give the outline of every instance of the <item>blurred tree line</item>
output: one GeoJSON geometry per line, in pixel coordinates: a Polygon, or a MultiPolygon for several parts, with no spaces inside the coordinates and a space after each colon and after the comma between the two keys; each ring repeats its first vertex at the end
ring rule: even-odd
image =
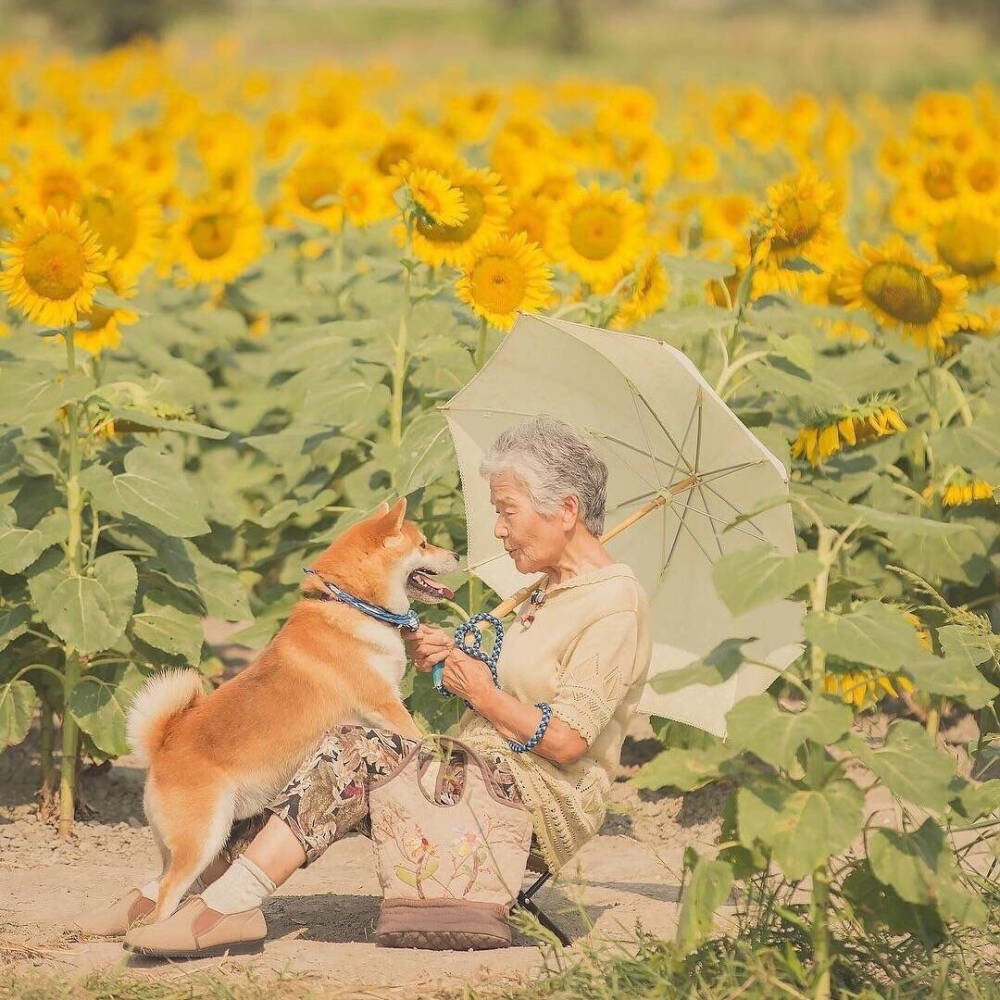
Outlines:
{"type": "Polygon", "coordinates": [[[110,49],[139,37],[161,38],[170,23],[179,18],[198,13],[225,11],[229,6],[229,0],[85,0],[17,0],[17,4],[24,12],[47,15],[54,29],[67,40],[79,46],[97,49],[110,49]]]}

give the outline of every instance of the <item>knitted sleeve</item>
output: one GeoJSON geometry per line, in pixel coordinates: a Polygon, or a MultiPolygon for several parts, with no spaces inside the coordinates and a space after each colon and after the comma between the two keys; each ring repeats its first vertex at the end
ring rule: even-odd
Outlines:
{"type": "Polygon", "coordinates": [[[624,610],[609,614],[585,628],[564,663],[554,698],[550,703],[552,714],[574,728],[590,746],[608,723],[628,689],[637,651],[638,635],[637,613],[633,610],[624,610]]]}

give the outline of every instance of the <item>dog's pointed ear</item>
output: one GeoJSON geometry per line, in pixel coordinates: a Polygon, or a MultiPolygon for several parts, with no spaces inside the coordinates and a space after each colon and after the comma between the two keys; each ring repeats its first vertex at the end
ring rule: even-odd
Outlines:
{"type": "Polygon", "coordinates": [[[388,522],[390,530],[394,533],[399,531],[401,527],[406,514],[407,500],[405,496],[401,496],[387,513],[388,522]]]}

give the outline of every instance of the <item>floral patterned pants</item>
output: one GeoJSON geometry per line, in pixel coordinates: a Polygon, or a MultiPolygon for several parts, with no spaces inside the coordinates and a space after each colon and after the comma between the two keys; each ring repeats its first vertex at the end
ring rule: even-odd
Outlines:
{"type": "MultiPolygon", "coordinates": [[[[234,823],[224,851],[225,858],[231,862],[244,851],[272,814],[284,821],[305,851],[305,865],[311,864],[335,841],[355,830],[370,838],[371,828],[368,810],[368,791],[370,780],[388,774],[416,746],[416,741],[389,730],[342,724],[327,734],[285,788],[263,813],[234,823]]],[[[458,800],[464,787],[465,764],[461,754],[455,754],[441,764],[444,769],[438,802],[450,805],[458,800]]],[[[509,766],[499,753],[485,761],[491,783],[498,794],[512,801],[522,801],[509,766]]],[[[420,754],[420,761],[432,759],[436,751],[427,746],[420,754]]]]}

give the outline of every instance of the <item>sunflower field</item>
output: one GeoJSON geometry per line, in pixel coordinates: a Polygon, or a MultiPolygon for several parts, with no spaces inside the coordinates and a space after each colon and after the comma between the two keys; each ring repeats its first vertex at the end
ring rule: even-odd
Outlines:
{"type": "MultiPolygon", "coordinates": [[[[669,94],[583,76],[457,88],[444,74],[415,84],[385,67],[268,72],[222,58],[200,61],[149,42],[84,59],[0,49],[0,750],[40,727],[43,795],[66,835],[73,825],[78,762],[125,754],[124,711],[143,679],[164,667],[196,666],[210,684],[223,667],[204,639],[203,618],[254,622],[235,639],[263,647],[296,600],[303,564],[382,500],[407,494],[410,514],[437,544],[464,549],[464,506],[447,428],[437,409],[483,365],[523,310],[660,339],[684,350],[720,394],[789,469],[800,553],[788,560],[766,551],[726,557],[715,572],[721,594],[733,610],[791,595],[806,601],[806,652],[772,691],[733,708],[726,741],[654,719],[664,749],[635,778],[642,788],[733,785],[718,854],[690,857],[678,942],[689,962],[711,954],[714,910],[741,885],[744,928],[766,928],[809,967],[800,975],[819,997],[849,986],[850,941],[886,941],[877,971],[891,982],[916,950],[931,951],[997,920],[1000,807],[1000,644],[994,630],[1000,564],[1000,91],[985,83],[963,92],[927,90],[902,103],[864,94],[851,102],[799,92],[779,101],[750,86],[686,87],[669,94]],[[946,721],[973,718],[976,737],[956,753],[941,737],[946,721]],[[890,821],[868,817],[863,800],[877,784],[896,806],[890,821]]],[[[447,730],[458,711],[421,676],[405,679],[409,706],[429,729],[447,730]]],[[[451,626],[497,599],[474,580],[433,616],[451,626]]],[[[722,681],[740,661],[730,644],[687,669],[684,683],[722,681]]]]}

